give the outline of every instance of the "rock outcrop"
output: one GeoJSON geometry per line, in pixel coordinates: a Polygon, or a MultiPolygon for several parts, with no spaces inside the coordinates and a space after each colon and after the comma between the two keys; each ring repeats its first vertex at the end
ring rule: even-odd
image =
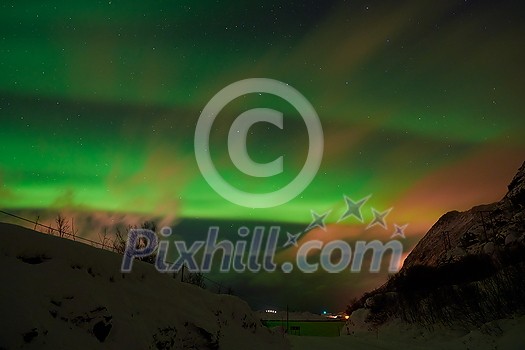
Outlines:
{"type": "MultiPolygon", "coordinates": [[[[348,312],[360,319],[366,314],[365,326],[355,328],[362,329],[369,325],[378,325],[397,318],[409,323],[418,323],[430,328],[434,323],[455,324],[461,327],[476,327],[496,319],[525,313],[525,282],[522,277],[525,272],[525,162],[508,187],[508,192],[500,201],[490,204],[477,206],[465,212],[451,211],[442,216],[419,242],[405,260],[403,268],[386,283],[372,292],[367,293],[349,308],[348,312]]],[[[351,329],[353,325],[348,323],[346,328],[351,329]]]]}
{"type": "Polygon", "coordinates": [[[447,213],[440,218],[420,241],[405,260],[402,271],[417,265],[437,266],[455,261],[468,254],[493,254],[504,247],[514,244],[523,243],[525,234],[525,162],[508,186],[509,191],[501,201],[490,204],[477,206],[465,212],[452,211],[447,213]]]}

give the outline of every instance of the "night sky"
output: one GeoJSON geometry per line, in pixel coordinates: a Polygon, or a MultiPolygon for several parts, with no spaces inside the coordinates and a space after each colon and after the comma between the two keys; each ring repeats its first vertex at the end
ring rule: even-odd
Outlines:
{"type": "MultiPolygon", "coordinates": [[[[285,223],[291,227],[305,227],[311,222],[311,209],[321,214],[331,209],[326,232],[316,228],[302,239],[389,239],[395,224],[406,225],[406,253],[444,212],[498,200],[525,157],[524,127],[525,26],[521,1],[325,1],[253,2],[213,1],[108,1],[2,1],[0,16],[0,208],[28,215],[60,211],[78,214],[82,236],[96,238],[100,225],[152,218],[179,228],[180,237],[202,236],[208,225],[227,222],[229,227],[259,223],[285,223]],[[275,79],[289,84],[302,93],[316,109],[324,130],[324,156],[319,172],[304,192],[286,204],[266,209],[247,208],[227,202],[206,183],[195,162],[193,138],[200,111],[219,90],[238,80],[257,77],[275,79]],[[356,200],[372,194],[363,211],[365,223],[350,219],[336,223],[345,209],[344,195],[356,200]],[[371,207],[380,210],[392,209],[387,219],[388,229],[364,230],[372,217],[371,207]]],[[[242,190],[262,193],[280,188],[296,176],[305,161],[308,144],[304,123],[291,105],[271,95],[252,94],[232,101],[216,118],[210,140],[212,157],[221,175],[242,190]],[[253,127],[248,138],[248,152],[253,159],[264,164],[284,154],[284,173],[267,179],[251,178],[234,167],[228,156],[226,137],[236,115],[255,107],[273,108],[284,112],[284,130],[262,123],[253,127]]],[[[293,300],[295,309],[342,309],[352,297],[385,281],[386,269],[379,274],[291,274],[217,274],[212,277],[230,284],[256,308],[271,306],[279,308],[293,300]]],[[[294,254],[293,248],[279,251],[281,261],[294,254]]]]}

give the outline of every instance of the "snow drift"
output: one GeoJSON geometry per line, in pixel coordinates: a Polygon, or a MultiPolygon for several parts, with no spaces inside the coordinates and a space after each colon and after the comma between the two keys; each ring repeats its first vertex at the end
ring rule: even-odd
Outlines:
{"type": "Polygon", "coordinates": [[[135,261],[132,274],[120,274],[121,256],[111,252],[94,248],[84,244],[44,234],[10,224],[0,224],[0,271],[2,278],[0,293],[2,315],[0,330],[0,349],[26,348],[47,349],[221,349],[245,348],[278,349],[289,347],[284,339],[266,329],[244,301],[234,296],[213,294],[196,286],[180,282],[171,276],[158,273],[151,264],[135,261]]]}

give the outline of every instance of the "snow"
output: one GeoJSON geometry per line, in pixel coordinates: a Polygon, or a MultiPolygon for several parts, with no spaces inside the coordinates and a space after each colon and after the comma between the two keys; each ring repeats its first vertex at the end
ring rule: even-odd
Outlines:
{"type": "MultiPolygon", "coordinates": [[[[394,349],[413,350],[419,349],[424,350],[488,349],[517,350],[525,348],[525,315],[516,318],[493,321],[477,330],[468,332],[443,328],[436,328],[431,332],[426,329],[396,321],[391,322],[377,329],[364,330],[363,328],[351,335],[343,335],[339,337],[305,337],[289,336],[293,349],[299,349],[304,350],[313,349],[346,348],[354,350],[394,349]]],[[[346,334],[346,330],[343,326],[343,333],[346,334]]]]}
{"type": "Polygon", "coordinates": [[[262,326],[259,319],[244,301],[234,296],[213,294],[190,284],[182,283],[170,276],[158,273],[152,265],[135,261],[133,273],[124,275],[120,273],[121,256],[80,243],[40,233],[10,224],[0,224],[0,272],[2,276],[2,286],[0,293],[2,316],[0,331],[0,349],[26,348],[45,349],[172,349],[188,348],[205,349],[236,349],[240,348],[261,349],[289,349],[287,341],[262,326]]]}
{"type": "MultiPolygon", "coordinates": [[[[341,337],[314,337],[282,336],[263,327],[260,322],[261,314],[252,312],[247,304],[235,296],[217,295],[157,272],[152,265],[135,261],[132,274],[120,274],[121,256],[80,243],[40,233],[13,225],[0,223],[0,271],[2,278],[0,293],[0,309],[2,313],[0,332],[0,349],[216,349],[325,349],[329,348],[372,349],[446,349],[525,349],[525,316],[493,321],[476,330],[470,332],[439,328],[431,332],[423,328],[392,320],[377,329],[366,323],[367,310],[356,310],[343,328],[341,337]]],[[[292,314],[295,319],[312,319],[313,314],[292,314]]]]}
{"type": "Polygon", "coordinates": [[[287,317],[287,312],[282,310],[275,313],[269,313],[264,310],[259,310],[261,311],[257,311],[257,315],[260,319],[265,320],[270,320],[279,321],[288,319],[297,321],[302,320],[315,321],[313,320],[322,321],[327,320],[327,317],[321,315],[315,314],[308,312],[289,312],[287,317]]]}

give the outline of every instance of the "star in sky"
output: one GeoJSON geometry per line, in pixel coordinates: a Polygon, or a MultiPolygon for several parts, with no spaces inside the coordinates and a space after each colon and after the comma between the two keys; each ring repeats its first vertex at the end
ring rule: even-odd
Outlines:
{"type": "Polygon", "coordinates": [[[286,247],[290,245],[294,245],[296,248],[298,245],[297,241],[301,233],[293,234],[289,234],[291,233],[287,232],[287,240],[283,247],[286,247]]]}
{"type": "Polygon", "coordinates": [[[376,225],[379,225],[385,229],[387,229],[387,225],[385,219],[385,217],[389,214],[392,209],[393,208],[390,208],[382,212],[377,211],[376,209],[372,208],[372,212],[374,216],[374,218],[369,224],[366,229],[368,229],[376,225]]]}
{"type": "Polygon", "coordinates": [[[408,225],[409,224],[407,224],[400,226],[396,224],[394,224],[395,230],[392,235],[391,238],[397,237],[398,236],[402,238],[406,238],[405,235],[404,231],[408,225]]]}
{"type": "Polygon", "coordinates": [[[343,215],[339,218],[338,222],[339,222],[351,216],[355,216],[360,222],[363,222],[363,219],[361,211],[362,206],[366,203],[371,196],[372,195],[369,195],[356,202],[355,202],[351,199],[345,195],[344,194],[344,199],[346,203],[347,207],[347,209],[343,215]]]}
{"type": "Polygon", "coordinates": [[[313,220],[305,230],[305,232],[306,232],[316,227],[318,227],[326,231],[325,221],[327,216],[330,214],[331,210],[328,211],[321,215],[317,214],[315,211],[311,210],[311,213],[313,220]]]}

